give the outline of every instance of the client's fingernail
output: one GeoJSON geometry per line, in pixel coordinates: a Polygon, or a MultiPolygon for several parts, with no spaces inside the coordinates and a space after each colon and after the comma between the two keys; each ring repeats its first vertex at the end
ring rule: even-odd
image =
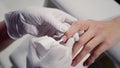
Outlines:
{"type": "Polygon", "coordinates": [[[95,62],[93,61],[85,61],[83,64],[83,66],[88,66],[92,64],[93,63],[95,62]]]}
{"type": "Polygon", "coordinates": [[[83,66],[88,66],[88,62],[84,62],[83,66]]]}
{"type": "Polygon", "coordinates": [[[67,40],[67,36],[64,35],[62,38],[63,42],[66,42],[67,40]]]}
{"type": "Polygon", "coordinates": [[[88,66],[90,63],[87,61],[83,63],[83,66],[88,66]]]}
{"type": "Polygon", "coordinates": [[[71,67],[72,65],[73,67],[77,65],[77,62],[76,61],[72,61],[71,67]]]}

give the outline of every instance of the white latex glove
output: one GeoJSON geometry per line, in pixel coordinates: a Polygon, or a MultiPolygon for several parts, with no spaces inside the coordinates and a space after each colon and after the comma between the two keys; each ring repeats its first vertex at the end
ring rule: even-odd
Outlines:
{"type": "MultiPolygon", "coordinates": [[[[72,47],[75,41],[73,38],[70,38],[66,44],[65,45],[61,45],[57,40],[56,42],[53,38],[46,36],[38,38],[34,38],[30,41],[28,55],[27,54],[28,62],[29,63],[27,68],[73,68],[71,65],[72,59],[72,47]]],[[[85,68],[87,67],[83,67],[81,62],[81,65],[80,65],[76,67],[73,67],[76,68],[85,68]]]]}
{"type": "MultiPolygon", "coordinates": [[[[30,8],[29,8],[21,10],[14,11],[10,12],[5,15],[5,19],[8,31],[8,33],[11,37],[15,39],[20,37],[24,35],[25,34],[30,34],[36,36],[40,36],[38,37],[46,35],[52,36],[55,35],[60,36],[65,32],[67,31],[69,27],[69,26],[74,22],[78,20],[68,14],[60,10],[51,8],[37,7],[32,7],[30,8]]],[[[75,37],[76,36],[75,38],[77,41],[79,37],[77,33],[76,33],[75,37]]]]}

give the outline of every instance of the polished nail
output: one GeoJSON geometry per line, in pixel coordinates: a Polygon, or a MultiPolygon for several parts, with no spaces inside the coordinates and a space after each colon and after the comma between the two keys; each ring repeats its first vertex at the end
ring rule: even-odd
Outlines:
{"type": "Polygon", "coordinates": [[[84,62],[83,65],[84,66],[88,66],[89,63],[88,62],[84,62]]]}
{"type": "Polygon", "coordinates": [[[77,65],[77,62],[76,61],[72,61],[71,67],[72,65],[73,67],[77,65]]]}

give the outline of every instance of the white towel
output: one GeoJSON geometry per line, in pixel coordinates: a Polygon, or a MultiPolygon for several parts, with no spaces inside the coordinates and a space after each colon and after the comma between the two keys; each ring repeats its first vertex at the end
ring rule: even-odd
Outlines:
{"type": "Polygon", "coordinates": [[[26,68],[87,68],[83,66],[82,63],[82,61],[78,66],[74,67],[71,66],[72,58],[72,47],[75,42],[76,41],[72,38],[70,38],[66,44],[61,44],[57,41],[52,38],[53,37],[43,36],[45,37],[35,38],[31,39],[30,43],[29,44],[29,48],[27,57],[28,59],[28,67],[26,68]]]}

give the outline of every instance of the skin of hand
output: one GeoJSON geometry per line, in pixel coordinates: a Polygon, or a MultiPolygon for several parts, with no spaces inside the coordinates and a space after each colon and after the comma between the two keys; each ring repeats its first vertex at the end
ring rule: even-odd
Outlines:
{"type": "Polygon", "coordinates": [[[73,56],[75,55],[80,48],[82,46],[83,46],[82,50],[76,55],[71,64],[72,66],[76,66],[86,55],[86,54],[90,53],[90,56],[88,57],[86,61],[84,61],[83,65],[86,66],[87,66],[94,62],[95,59],[101,55],[101,53],[105,52],[107,50],[116,44],[120,41],[120,17],[117,17],[117,18],[107,21],[99,21],[91,20],[83,21],[79,21],[73,24],[70,28],[64,35],[62,38],[64,39],[64,42],[68,40],[66,39],[68,39],[74,35],[74,33],[78,32],[78,31],[82,30],[86,31],[81,35],[78,37],[80,37],[79,41],[76,42],[73,47],[73,56]]]}

